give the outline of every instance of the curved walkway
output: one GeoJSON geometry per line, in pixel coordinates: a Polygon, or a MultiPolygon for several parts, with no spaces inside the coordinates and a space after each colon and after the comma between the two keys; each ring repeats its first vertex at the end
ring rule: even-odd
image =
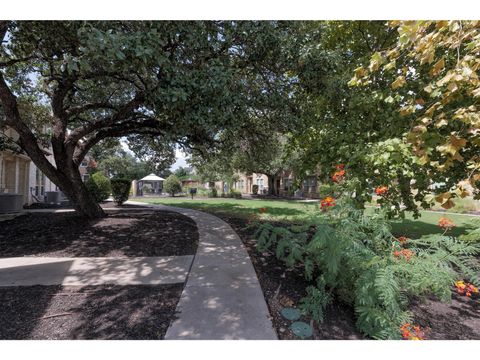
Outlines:
{"type": "Polygon", "coordinates": [[[177,307],[178,317],[171,325],[166,334],[165,339],[169,340],[180,339],[208,339],[212,340],[229,339],[241,339],[272,340],[277,338],[270,319],[270,315],[256,274],[247,252],[240,238],[227,223],[215,216],[195,210],[129,201],[133,204],[157,208],[163,210],[174,211],[189,217],[196,222],[199,233],[199,245],[184,289],[177,307]]]}

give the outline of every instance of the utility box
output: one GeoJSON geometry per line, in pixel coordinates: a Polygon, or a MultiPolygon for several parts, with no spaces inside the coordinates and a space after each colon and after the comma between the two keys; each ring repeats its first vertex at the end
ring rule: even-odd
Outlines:
{"type": "Polygon", "coordinates": [[[60,204],[61,202],[61,192],[59,191],[49,191],[45,192],[45,202],[49,204],[60,204]]]}
{"type": "Polygon", "coordinates": [[[4,213],[19,212],[23,210],[23,195],[14,193],[0,193],[0,213],[4,213]]]}

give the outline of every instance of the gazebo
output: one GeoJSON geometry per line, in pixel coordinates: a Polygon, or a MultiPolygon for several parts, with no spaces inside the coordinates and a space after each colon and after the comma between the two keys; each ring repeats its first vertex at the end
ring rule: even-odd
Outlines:
{"type": "Polygon", "coordinates": [[[152,194],[161,194],[162,192],[163,186],[163,182],[165,179],[156,175],[152,173],[137,181],[136,188],[136,195],[139,196],[144,196],[143,192],[145,184],[146,185],[150,185],[150,186],[152,190],[152,194]]]}

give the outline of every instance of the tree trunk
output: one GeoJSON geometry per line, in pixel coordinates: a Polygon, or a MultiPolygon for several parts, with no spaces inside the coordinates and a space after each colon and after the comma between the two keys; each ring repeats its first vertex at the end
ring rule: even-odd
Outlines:
{"type": "Polygon", "coordinates": [[[268,194],[271,195],[276,195],[276,175],[267,175],[268,181],[268,194]]]}
{"type": "Polygon", "coordinates": [[[75,168],[72,168],[68,173],[66,178],[61,180],[56,184],[60,189],[69,199],[77,212],[90,219],[95,219],[104,217],[106,215],[102,208],[96,201],[94,197],[90,194],[81,178],[79,171],[75,168]]]}

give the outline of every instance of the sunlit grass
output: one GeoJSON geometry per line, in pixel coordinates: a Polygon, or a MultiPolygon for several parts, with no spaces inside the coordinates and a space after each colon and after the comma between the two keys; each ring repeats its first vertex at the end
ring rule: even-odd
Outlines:
{"type": "MultiPolygon", "coordinates": [[[[318,202],[303,202],[295,200],[264,200],[217,198],[198,198],[192,199],[185,197],[179,198],[137,198],[136,201],[141,201],[154,204],[161,204],[186,208],[201,210],[209,213],[244,218],[250,218],[253,214],[264,220],[279,221],[293,221],[298,222],[310,218],[315,212],[319,210],[318,202]],[[260,212],[260,208],[267,208],[265,213],[260,212]]],[[[441,217],[449,217],[457,226],[448,234],[459,235],[463,233],[469,228],[480,226],[480,217],[475,217],[459,214],[446,214],[426,211],[422,211],[420,219],[414,219],[411,214],[407,214],[405,219],[401,220],[392,220],[392,229],[394,234],[407,236],[412,238],[416,238],[423,235],[438,233],[443,233],[442,229],[438,226],[438,222],[441,217]]],[[[372,208],[367,208],[366,213],[371,213],[376,210],[372,208]]]]}

